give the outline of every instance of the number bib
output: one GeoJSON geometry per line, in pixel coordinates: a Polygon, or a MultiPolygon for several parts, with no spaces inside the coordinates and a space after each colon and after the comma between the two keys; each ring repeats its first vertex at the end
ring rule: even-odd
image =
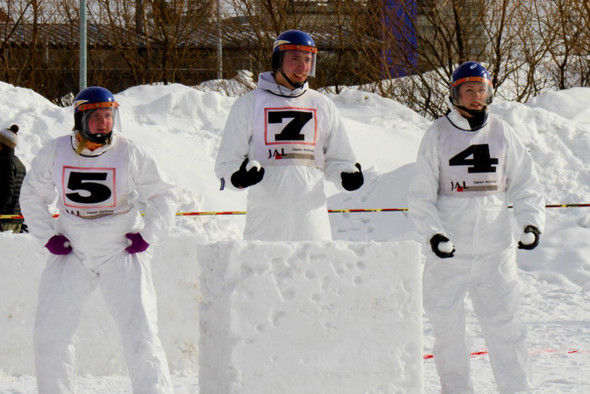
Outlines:
{"type": "Polygon", "coordinates": [[[324,158],[321,130],[327,129],[322,126],[320,117],[325,114],[321,110],[322,101],[318,99],[312,90],[297,98],[282,97],[273,95],[261,90],[256,90],[253,117],[253,133],[252,140],[254,147],[254,157],[263,165],[305,165],[323,168],[324,158]]]}
{"type": "Polygon", "coordinates": [[[61,138],[58,142],[56,155],[53,164],[53,178],[58,190],[58,208],[70,214],[86,218],[95,218],[127,211],[131,208],[127,199],[127,170],[124,147],[120,142],[99,156],[83,156],[76,154],[72,147],[71,142],[71,136],[61,138]]]}
{"type": "Polygon", "coordinates": [[[466,197],[493,194],[505,191],[506,187],[505,163],[507,143],[501,122],[491,116],[488,125],[478,131],[472,132],[459,130],[452,126],[445,118],[441,119],[438,145],[440,165],[440,175],[439,194],[458,197],[466,197]]]}

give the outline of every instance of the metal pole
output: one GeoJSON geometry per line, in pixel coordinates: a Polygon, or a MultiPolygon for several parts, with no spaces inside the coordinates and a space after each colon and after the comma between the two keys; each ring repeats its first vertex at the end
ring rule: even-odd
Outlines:
{"type": "Polygon", "coordinates": [[[81,90],[86,88],[87,84],[87,29],[86,6],[86,0],[80,0],[80,8],[79,12],[80,16],[80,46],[79,50],[80,54],[79,67],[79,89],[81,90]]]}
{"type": "Polygon", "coordinates": [[[220,4],[221,0],[217,0],[217,27],[218,31],[217,50],[217,79],[222,79],[223,77],[222,49],[222,38],[221,15],[221,6],[220,4]]]}

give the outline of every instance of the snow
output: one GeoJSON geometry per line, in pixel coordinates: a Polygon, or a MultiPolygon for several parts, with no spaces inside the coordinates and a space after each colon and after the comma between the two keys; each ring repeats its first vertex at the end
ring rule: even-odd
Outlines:
{"type": "MultiPolygon", "coordinates": [[[[517,252],[523,300],[523,317],[529,328],[528,341],[536,393],[590,393],[590,207],[548,209],[548,223],[537,250],[517,252]]],[[[174,84],[134,87],[115,95],[121,105],[121,118],[125,135],[150,151],[170,178],[179,186],[180,211],[245,211],[245,192],[219,191],[219,182],[212,170],[224,123],[235,97],[217,93],[204,86],[198,89],[174,84]]],[[[369,93],[348,89],[337,95],[330,95],[341,112],[354,149],[366,175],[366,185],[356,193],[341,193],[329,184],[327,188],[330,209],[407,207],[406,191],[412,175],[412,167],[422,135],[431,122],[395,101],[369,93]]],[[[198,306],[201,295],[198,283],[196,245],[241,239],[243,215],[178,217],[169,239],[154,249],[154,280],[158,289],[161,335],[169,357],[176,393],[198,393],[198,306]],[[180,343],[167,338],[184,338],[180,343]],[[177,309],[165,306],[177,302],[177,309]]],[[[575,88],[541,95],[524,104],[497,100],[491,110],[501,115],[514,127],[533,155],[549,204],[590,204],[590,88],[575,88]]],[[[0,234],[0,334],[0,393],[36,393],[30,342],[38,278],[47,253],[28,235],[0,234]]],[[[84,393],[130,393],[130,384],[114,338],[100,336],[113,327],[100,297],[97,293],[89,302],[78,336],[79,365],[78,390],[84,393]],[[95,349],[102,349],[111,356],[95,357],[95,349]],[[100,328],[91,323],[100,317],[100,328]]],[[[17,154],[28,168],[36,152],[50,139],[69,133],[73,125],[72,109],[55,106],[33,91],[0,83],[0,110],[3,128],[16,122],[20,127],[17,154]]],[[[333,237],[340,241],[393,241],[420,240],[405,212],[331,213],[333,237]]],[[[496,393],[487,354],[472,356],[472,366],[476,393],[496,393]]],[[[433,360],[424,360],[424,393],[436,393],[439,387],[433,360]]],[[[468,327],[473,339],[472,352],[487,350],[475,316],[469,308],[468,327]]],[[[424,320],[423,339],[425,355],[432,354],[433,337],[428,320],[424,320]]]]}
{"type": "Polygon", "coordinates": [[[203,299],[200,305],[199,385],[203,392],[252,394],[263,393],[286,393],[299,394],[324,393],[355,394],[366,392],[383,393],[395,392],[422,393],[422,293],[420,265],[420,245],[413,241],[380,243],[344,241],[322,242],[262,242],[227,241],[198,246],[198,257],[201,274],[200,280],[203,299]]]}

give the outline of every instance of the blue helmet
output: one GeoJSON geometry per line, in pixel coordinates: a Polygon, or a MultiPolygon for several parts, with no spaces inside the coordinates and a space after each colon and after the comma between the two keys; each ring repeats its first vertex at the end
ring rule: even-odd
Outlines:
{"type": "Polygon", "coordinates": [[[493,99],[493,84],[489,74],[486,68],[480,64],[474,61],[467,61],[462,64],[453,72],[450,86],[451,100],[454,105],[459,105],[459,86],[464,83],[469,82],[479,82],[484,84],[487,88],[486,104],[490,105],[493,99]]]}
{"type": "Polygon", "coordinates": [[[280,69],[282,64],[282,54],[286,51],[301,51],[310,52],[313,57],[311,70],[308,76],[315,76],[315,69],[317,48],[316,47],[314,41],[309,34],[299,30],[289,30],[280,34],[275,40],[273,45],[272,62],[272,69],[276,71],[280,69]]]}
{"type": "Polygon", "coordinates": [[[92,134],[88,128],[88,119],[91,114],[98,109],[110,108],[113,113],[113,129],[118,123],[118,107],[119,105],[110,91],[101,87],[95,86],[83,89],[77,94],[74,100],[74,116],[75,124],[74,129],[81,133],[84,138],[90,141],[103,144],[106,143],[112,134],[112,130],[105,134],[92,134]]]}

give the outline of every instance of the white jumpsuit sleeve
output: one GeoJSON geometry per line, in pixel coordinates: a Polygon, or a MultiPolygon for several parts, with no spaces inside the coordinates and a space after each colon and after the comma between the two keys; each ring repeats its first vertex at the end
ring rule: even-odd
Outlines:
{"type": "Polygon", "coordinates": [[[508,142],[508,149],[506,162],[507,182],[507,193],[514,206],[514,214],[521,232],[528,225],[533,225],[543,232],[545,224],[545,202],[542,188],[537,175],[532,158],[529,152],[515,132],[506,122],[503,122],[508,142]]]}
{"type": "Polygon", "coordinates": [[[56,234],[56,222],[51,213],[49,207],[57,197],[57,193],[52,176],[53,161],[55,156],[57,140],[54,140],[47,143],[37,154],[33,160],[31,166],[24,179],[21,190],[20,197],[20,204],[22,212],[31,234],[42,241],[47,240],[56,234]]]}
{"type": "Polygon", "coordinates": [[[438,141],[439,131],[435,122],[426,132],[422,140],[420,145],[416,162],[414,168],[414,175],[410,184],[408,193],[409,213],[419,233],[428,240],[435,234],[439,233],[445,234],[440,218],[439,212],[437,206],[439,183],[439,176],[440,170],[438,152],[438,141]]]}
{"type": "Polygon", "coordinates": [[[174,185],[163,180],[161,173],[154,159],[150,156],[142,149],[133,146],[131,153],[132,156],[130,161],[132,179],[140,198],[145,204],[144,227],[140,232],[142,236],[148,243],[153,244],[158,243],[166,237],[174,221],[177,207],[177,202],[176,189],[174,185]]]}
{"type": "Polygon", "coordinates": [[[226,187],[233,190],[239,190],[231,184],[231,175],[240,168],[240,166],[244,160],[250,153],[250,143],[252,136],[252,122],[254,102],[254,94],[247,94],[237,99],[231,109],[225,125],[215,165],[215,173],[220,179],[224,179],[226,187]]]}
{"type": "Polygon", "coordinates": [[[325,159],[325,167],[324,171],[326,179],[333,182],[339,189],[344,190],[341,184],[341,172],[353,172],[357,171],[355,166],[356,160],[343,123],[336,107],[330,99],[326,98],[326,116],[330,116],[330,127],[329,134],[325,141],[324,149],[325,159]]]}

